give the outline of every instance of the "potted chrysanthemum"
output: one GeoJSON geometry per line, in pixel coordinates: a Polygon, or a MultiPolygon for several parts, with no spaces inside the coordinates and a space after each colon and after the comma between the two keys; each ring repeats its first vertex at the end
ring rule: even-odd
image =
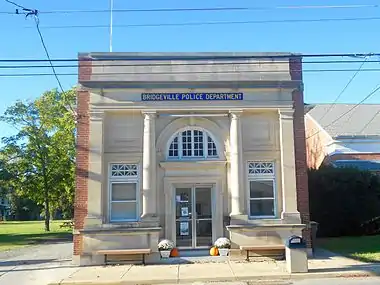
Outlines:
{"type": "Polygon", "coordinates": [[[162,258],[169,258],[170,256],[171,250],[175,247],[174,242],[170,241],[172,240],[165,239],[163,240],[161,240],[158,245],[158,249],[162,258]]]}
{"type": "Polygon", "coordinates": [[[220,256],[227,256],[231,247],[231,243],[229,239],[224,237],[220,237],[222,238],[219,238],[215,241],[214,246],[219,249],[218,250],[220,256]]]}

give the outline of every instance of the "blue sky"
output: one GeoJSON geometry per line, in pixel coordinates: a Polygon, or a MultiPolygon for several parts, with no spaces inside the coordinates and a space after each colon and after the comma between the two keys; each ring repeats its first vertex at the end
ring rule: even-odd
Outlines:
{"type": "MultiPolygon", "coordinates": [[[[246,51],[255,52],[276,51],[310,53],[356,53],[379,52],[380,41],[378,32],[379,20],[365,21],[248,24],[165,27],[142,27],[114,28],[113,51],[168,51],[246,51]]],[[[380,8],[361,8],[357,9],[275,9],[267,11],[228,11],[144,13],[114,13],[114,25],[133,24],[174,23],[210,21],[233,21],[310,19],[365,17],[379,17],[380,8]]],[[[47,29],[43,26],[82,25],[109,25],[109,13],[94,13],[92,14],[40,14],[41,30],[52,58],[76,58],[78,52],[109,51],[108,28],[47,29]]],[[[230,7],[266,7],[308,5],[331,5],[380,4],[375,0],[336,0],[302,1],[291,0],[243,1],[211,0],[205,1],[197,0],[187,1],[163,0],[159,1],[149,0],[132,1],[114,0],[114,9],[120,9],[230,7]]],[[[3,40],[0,46],[0,59],[23,59],[46,58],[32,19],[25,20],[23,16],[0,14],[1,33],[3,40]]],[[[1,95],[0,113],[19,99],[34,98],[46,90],[57,87],[56,78],[52,77],[0,77],[1,95]]],[[[305,102],[332,102],[355,72],[316,72],[304,74],[305,88],[305,102]]],[[[85,10],[108,9],[110,0],[73,0],[57,1],[35,0],[15,0],[19,4],[44,11],[55,10],[85,10]]],[[[340,99],[339,102],[356,103],[369,93],[380,81],[380,72],[361,72],[340,99]]],[[[309,64],[304,65],[304,69],[326,69],[343,68],[354,69],[359,67],[360,63],[353,64],[309,64]]],[[[0,73],[33,72],[51,73],[51,69],[39,69],[7,70],[1,69],[0,73]]],[[[76,76],[62,76],[60,79],[64,88],[69,88],[76,83],[76,76]]],[[[0,122],[1,136],[7,136],[14,131],[0,122]]],[[[0,11],[14,11],[12,5],[0,0],[0,11]]],[[[368,103],[380,103],[380,94],[375,94],[368,103]]],[[[363,68],[380,68],[379,63],[367,63],[363,68]]],[[[65,68],[57,71],[67,73],[76,72],[76,69],[65,68]]]]}

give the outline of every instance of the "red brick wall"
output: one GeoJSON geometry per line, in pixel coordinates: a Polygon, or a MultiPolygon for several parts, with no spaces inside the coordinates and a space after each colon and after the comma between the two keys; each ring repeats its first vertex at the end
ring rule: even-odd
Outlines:
{"type": "MultiPolygon", "coordinates": [[[[77,133],[76,156],[76,186],[74,208],[74,229],[77,230],[83,229],[85,218],[87,214],[88,186],[89,153],[89,109],[90,95],[89,91],[79,89],[77,92],[77,133]]],[[[80,58],[79,65],[79,81],[89,79],[91,75],[91,62],[87,61],[82,61],[80,58]]],[[[78,234],[74,234],[73,243],[74,241],[74,255],[80,255],[82,251],[82,236],[78,234]]]]}
{"type": "MultiPolygon", "coordinates": [[[[305,133],[304,110],[304,106],[303,89],[293,91],[294,117],[293,123],[294,131],[295,160],[296,172],[297,199],[298,209],[301,215],[302,222],[307,225],[307,229],[303,230],[303,235],[307,242],[309,248],[312,246],[311,235],[309,228],[310,217],[309,208],[309,201],[308,182],[307,167],[306,150],[305,133]]],[[[291,78],[293,80],[298,80],[302,83],[302,58],[299,57],[289,59],[289,66],[291,78]]]]}
{"type": "Polygon", "coordinates": [[[92,70],[92,61],[88,60],[90,59],[86,57],[81,57],[78,59],[79,61],[78,76],[79,82],[92,79],[91,78],[92,70]]]}

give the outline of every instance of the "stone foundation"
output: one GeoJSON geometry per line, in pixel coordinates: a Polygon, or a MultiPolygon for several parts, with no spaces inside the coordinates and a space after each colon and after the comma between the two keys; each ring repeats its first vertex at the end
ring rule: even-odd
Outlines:
{"type": "MultiPolygon", "coordinates": [[[[153,252],[146,256],[146,263],[153,263],[160,258],[157,246],[159,241],[159,234],[161,230],[161,227],[149,228],[125,228],[121,227],[119,228],[108,228],[88,229],[79,231],[79,233],[74,233],[82,236],[82,250],[79,255],[73,255],[73,263],[80,266],[93,265],[101,265],[105,264],[105,260],[104,255],[97,255],[96,251],[100,250],[127,249],[150,248],[153,252]]],[[[136,264],[141,258],[141,256],[116,256],[107,258],[110,262],[125,261],[136,261],[136,264]]]]}

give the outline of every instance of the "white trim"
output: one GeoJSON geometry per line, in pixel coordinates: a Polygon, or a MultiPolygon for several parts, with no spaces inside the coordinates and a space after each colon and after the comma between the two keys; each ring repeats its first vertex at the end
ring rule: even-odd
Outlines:
{"type": "Polygon", "coordinates": [[[195,126],[188,126],[182,128],[178,130],[173,134],[172,134],[167,142],[166,147],[166,158],[168,161],[189,160],[217,160],[221,157],[219,157],[220,150],[218,146],[217,142],[212,134],[205,129],[201,127],[195,126]],[[203,144],[203,156],[194,156],[195,145],[194,136],[194,131],[198,131],[202,132],[203,144]],[[191,156],[183,156],[182,152],[183,150],[183,142],[182,133],[191,130],[191,156]],[[178,156],[169,157],[170,147],[176,137],[178,138],[178,156]],[[208,137],[210,137],[212,141],[215,146],[217,154],[216,156],[208,156],[208,137]]]}
{"type": "Polygon", "coordinates": [[[194,249],[209,248],[209,246],[197,246],[197,221],[211,221],[211,246],[215,239],[214,220],[215,210],[214,206],[215,202],[214,193],[215,189],[215,184],[195,184],[191,185],[184,183],[186,184],[178,184],[174,185],[174,201],[173,205],[174,211],[174,228],[176,233],[177,227],[177,223],[182,221],[176,217],[176,213],[177,201],[176,202],[177,189],[182,188],[186,188],[190,189],[190,197],[189,197],[191,204],[191,217],[186,220],[181,220],[184,221],[191,222],[191,246],[179,247],[176,242],[177,236],[175,235],[174,241],[176,245],[179,249],[194,249]],[[198,219],[196,215],[196,189],[203,188],[210,190],[211,217],[212,218],[204,218],[198,219]]]}
{"type": "Polygon", "coordinates": [[[138,163],[118,162],[110,162],[108,166],[108,199],[107,203],[108,207],[108,215],[110,223],[121,222],[134,222],[139,221],[140,217],[140,197],[141,193],[140,188],[140,167],[138,163]],[[136,200],[120,201],[112,201],[112,184],[121,184],[123,183],[136,184],[136,200]],[[136,218],[132,219],[112,219],[112,203],[136,203],[136,218]],[[121,164],[136,165],[137,176],[122,176],[118,177],[112,176],[112,164],[121,164]]]}
{"type": "Polygon", "coordinates": [[[166,210],[165,221],[166,226],[165,231],[165,236],[170,239],[176,242],[176,211],[175,207],[176,203],[175,196],[176,188],[187,186],[210,186],[212,193],[211,199],[212,203],[212,240],[214,241],[217,237],[222,236],[224,231],[223,222],[223,195],[226,191],[222,176],[214,175],[208,176],[186,176],[164,177],[164,189],[166,210]],[[197,180],[197,184],[193,182],[197,180]]]}
{"type": "Polygon", "coordinates": [[[351,143],[380,143],[380,139],[369,139],[357,138],[359,139],[353,138],[335,138],[335,141],[333,142],[351,143]]]}
{"type": "Polygon", "coordinates": [[[229,115],[225,113],[219,114],[213,114],[215,113],[209,114],[203,113],[199,113],[197,114],[160,114],[159,117],[181,117],[179,118],[186,117],[225,117],[229,115]]]}
{"type": "Polygon", "coordinates": [[[346,160],[344,159],[340,160],[336,160],[332,161],[332,163],[335,162],[357,162],[359,161],[364,162],[362,161],[367,162],[380,162],[380,159],[376,160],[377,159],[368,160],[370,159],[360,159],[354,160],[356,159],[349,159],[351,160],[347,159],[346,160]]]}
{"type": "Polygon", "coordinates": [[[379,155],[380,153],[378,152],[366,152],[350,151],[346,151],[336,150],[334,151],[326,154],[329,156],[338,155],[360,155],[364,154],[369,155],[379,155]]]}
{"type": "Polygon", "coordinates": [[[112,162],[109,166],[109,170],[108,177],[111,179],[117,179],[134,178],[138,178],[139,174],[139,169],[138,164],[134,163],[116,163],[112,162]],[[132,172],[136,172],[136,175],[132,175],[116,176],[112,176],[112,172],[115,171],[111,168],[115,165],[122,165],[132,167],[136,166],[136,169],[131,168],[133,169],[120,170],[123,171],[132,172]]]}
{"type": "Polygon", "coordinates": [[[180,130],[190,126],[194,126],[205,129],[211,136],[216,144],[220,160],[225,160],[225,140],[227,139],[229,132],[227,128],[222,127],[209,118],[196,117],[198,118],[178,118],[173,120],[168,124],[165,127],[161,132],[156,140],[156,147],[158,152],[165,158],[167,157],[168,141],[170,141],[174,134],[175,134],[180,130]]]}
{"type": "Polygon", "coordinates": [[[276,165],[275,160],[248,160],[246,163],[247,169],[246,173],[247,173],[246,179],[247,183],[247,197],[246,201],[247,205],[247,213],[248,219],[278,219],[278,195],[277,190],[276,169],[276,165]],[[250,181],[272,181],[273,189],[273,197],[255,198],[251,198],[250,193],[250,181]],[[250,200],[273,200],[274,215],[262,215],[252,216],[250,208],[250,200]],[[261,163],[259,162],[266,163],[272,163],[273,167],[273,174],[269,173],[259,174],[249,174],[249,164],[252,163],[261,163]]]}

